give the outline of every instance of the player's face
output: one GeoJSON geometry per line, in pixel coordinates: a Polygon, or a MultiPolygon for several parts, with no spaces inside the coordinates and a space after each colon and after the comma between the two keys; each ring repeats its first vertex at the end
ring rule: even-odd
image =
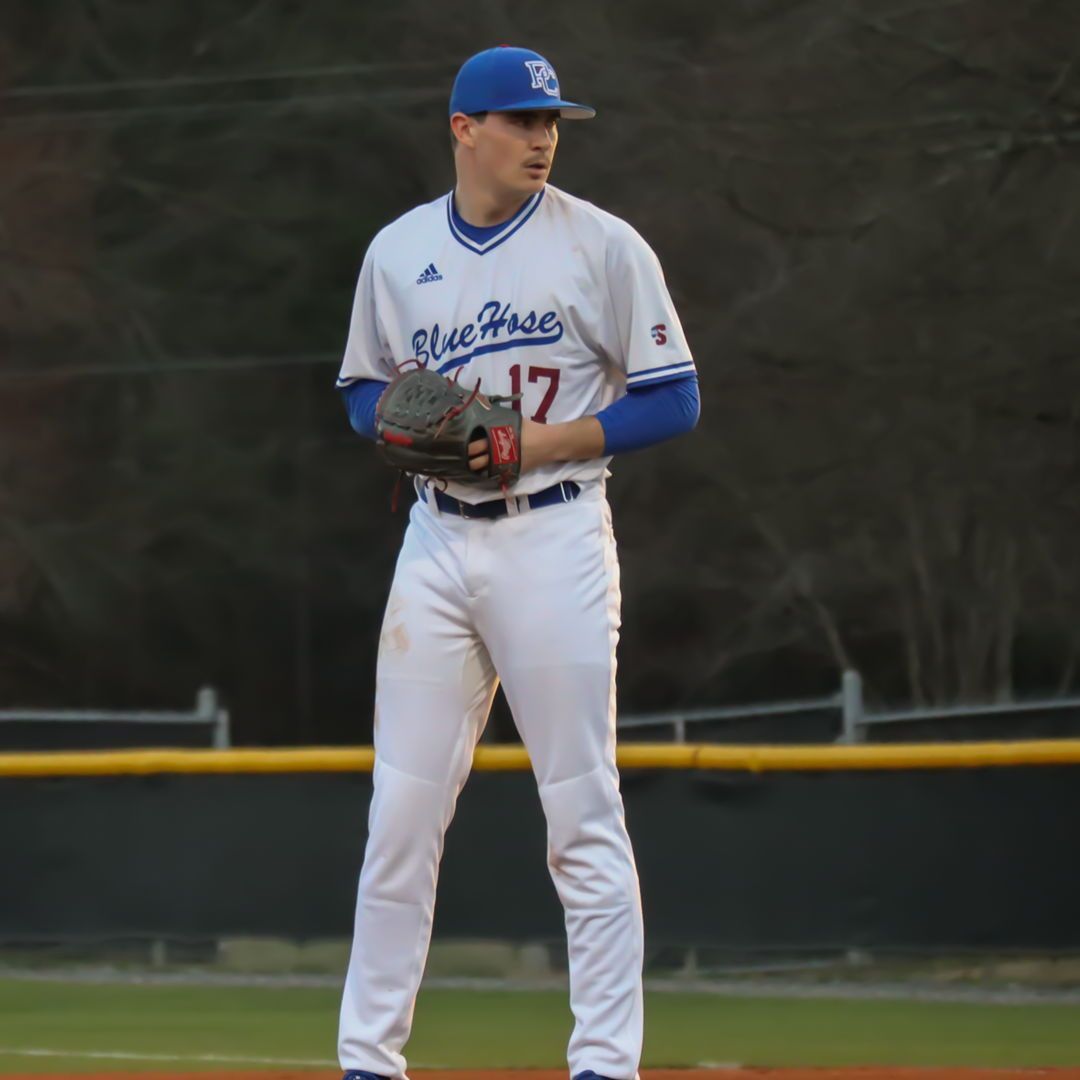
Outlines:
{"type": "Polygon", "coordinates": [[[491,112],[475,128],[475,158],[478,169],[493,185],[513,193],[527,196],[541,189],[548,179],[558,140],[558,114],[550,109],[520,112],[491,112]]]}

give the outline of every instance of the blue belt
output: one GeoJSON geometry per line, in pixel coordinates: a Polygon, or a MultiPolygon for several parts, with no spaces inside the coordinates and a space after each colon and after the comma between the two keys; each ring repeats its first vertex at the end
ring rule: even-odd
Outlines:
{"type": "MultiPolygon", "coordinates": [[[[432,494],[436,505],[441,512],[459,516],[468,519],[495,519],[508,515],[507,499],[503,498],[475,504],[466,503],[446,494],[442,491],[429,485],[418,487],[420,499],[427,501],[432,494]]],[[[570,502],[577,498],[582,488],[574,481],[564,481],[530,495],[517,497],[519,504],[526,503],[531,510],[556,504],[570,502]]]]}

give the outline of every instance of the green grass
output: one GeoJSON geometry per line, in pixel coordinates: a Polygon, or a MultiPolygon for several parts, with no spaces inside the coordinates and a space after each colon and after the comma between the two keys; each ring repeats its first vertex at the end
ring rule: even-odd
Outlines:
{"type": "MultiPolygon", "coordinates": [[[[717,995],[651,994],[647,1003],[646,1066],[675,1066],[714,1062],[778,1065],[880,1064],[1001,1066],[1080,1065],[1080,1008],[1050,1005],[1006,1006],[867,1000],[734,999],[717,995]]],[[[177,1055],[186,1059],[209,1054],[246,1058],[333,1061],[338,995],[328,990],[74,984],[0,980],[0,1072],[197,1068],[200,1062],[23,1057],[9,1051],[22,1048],[177,1055]]],[[[438,991],[421,994],[409,1056],[415,1066],[492,1067],[562,1066],[571,1021],[565,996],[550,992],[438,991]]],[[[203,1062],[204,1068],[227,1068],[229,1063],[203,1062]]]]}

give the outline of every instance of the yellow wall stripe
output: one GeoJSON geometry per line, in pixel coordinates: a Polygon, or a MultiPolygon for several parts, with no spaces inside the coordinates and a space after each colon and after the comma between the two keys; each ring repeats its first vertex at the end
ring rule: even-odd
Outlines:
{"type": "MultiPolygon", "coordinates": [[[[725,770],[750,772],[951,769],[1035,765],[1080,764],[1080,738],[1036,741],[842,746],[753,746],[706,744],[626,744],[619,747],[617,760],[621,769],[725,770]]],[[[0,754],[0,777],[44,777],[178,773],[272,773],[371,772],[374,762],[373,748],[306,747],[281,749],[178,750],[168,749],[0,754]]],[[[474,767],[481,771],[527,771],[530,766],[525,750],[516,746],[482,746],[475,752],[474,767]]]]}

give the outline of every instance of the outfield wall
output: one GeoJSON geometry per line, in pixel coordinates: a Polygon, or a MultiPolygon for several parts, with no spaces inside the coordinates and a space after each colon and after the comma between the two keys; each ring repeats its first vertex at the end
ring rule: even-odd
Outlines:
{"type": "MultiPolygon", "coordinates": [[[[738,948],[1080,948],[1080,859],[1076,857],[1080,807],[1080,742],[887,747],[624,747],[620,754],[627,814],[641,874],[650,943],[738,948]]],[[[370,751],[309,750],[0,756],[0,938],[11,940],[67,937],[269,935],[303,938],[348,936],[370,793],[370,751]]],[[[546,869],[543,819],[527,761],[519,751],[482,751],[447,839],[435,929],[441,937],[551,939],[562,934],[562,917],[546,869]]]]}

